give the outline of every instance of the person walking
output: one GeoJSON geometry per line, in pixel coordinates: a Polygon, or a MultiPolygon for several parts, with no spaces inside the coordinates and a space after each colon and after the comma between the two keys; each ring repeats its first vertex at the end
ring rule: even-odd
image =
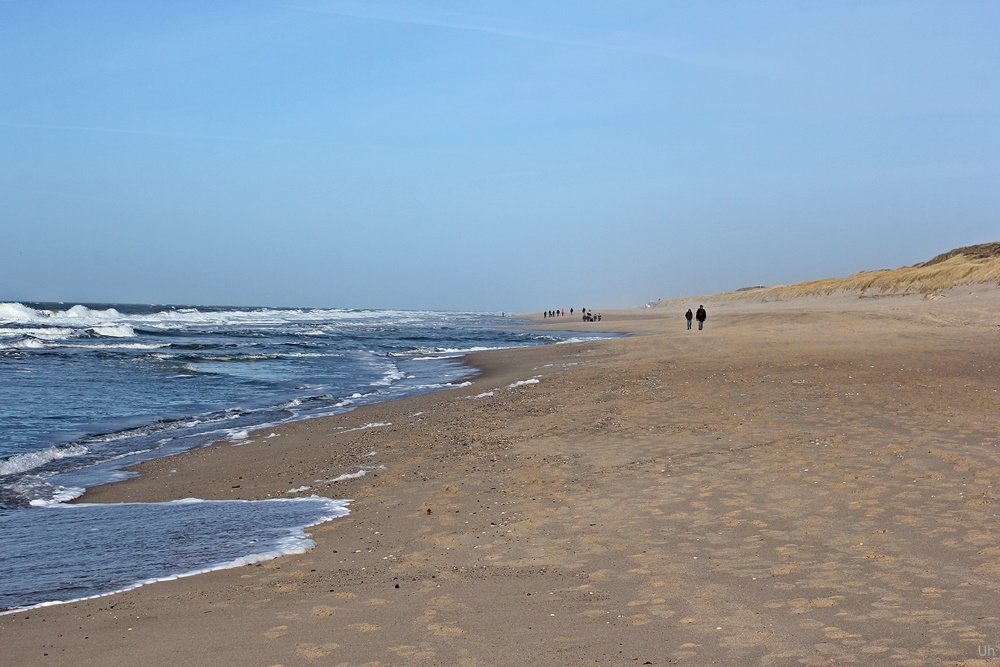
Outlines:
{"type": "Polygon", "coordinates": [[[685,314],[687,325],[687,330],[691,330],[692,326],[693,314],[691,309],[689,308],[685,314]]]}
{"type": "Polygon", "coordinates": [[[698,322],[698,330],[702,330],[706,319],[707,319],[707,314],[705,309],[703,305],[700,305],[696,313],[696,318],[698,322]]]}

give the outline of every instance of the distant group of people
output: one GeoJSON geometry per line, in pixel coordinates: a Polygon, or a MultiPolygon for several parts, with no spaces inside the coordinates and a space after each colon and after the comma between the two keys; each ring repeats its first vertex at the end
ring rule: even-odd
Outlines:
{"type": "Polygon", "coordinates": [[[707,317],[707,313],[703,305],[700,305],[695,313],[689,308],[685,314],[688,330],[692,329],[692,320],[697,320],[698,324],[698,330],[702,330],[707,317]]]}
{"type": "MultiPolygon", "coordinates": [[[[580,311],[582,314],[582,320],[586,322],[597,322],[601,321],[602,317],[601,313],[595,314],[586,308],[582,308],[580,311]]],[[[564,309],[547,310],[543,312],[543,318],[549,318],[562,317],[567,315],[567,311],[564,309]]],[[[572,317],[576,312],[574,308],[570,308],[568,314],[572,317]]]]}

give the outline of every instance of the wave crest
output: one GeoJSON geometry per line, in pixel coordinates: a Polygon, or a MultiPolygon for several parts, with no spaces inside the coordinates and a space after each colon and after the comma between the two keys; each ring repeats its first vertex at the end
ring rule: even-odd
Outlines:
{"type": "Polygon", "coordinates": [[[90,450],[82,445],[69,445],[67,446],[53,446],[45,449],[11,456],[0,461],[0,476],[22,473],[42,466],[52,461],[65,458],[87,454],[90,450]]]}

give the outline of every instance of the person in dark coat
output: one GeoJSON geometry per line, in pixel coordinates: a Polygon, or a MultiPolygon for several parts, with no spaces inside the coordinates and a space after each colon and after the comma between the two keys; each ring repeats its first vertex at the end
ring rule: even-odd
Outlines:
{"type": "Polygon", "coordinates": [[[693,314],[691,309],[689,308],[685,314],[687,324],[687,328],[689,331],[692,327],[693,314]]]}
{"type": "Polygon", "coordinates": [[[706,318],[707,320],[707,314],[705,309],[703,305],[700,305],[696,313],[696,318],[698,322],[698,329],[702,331],[706,318]]]}

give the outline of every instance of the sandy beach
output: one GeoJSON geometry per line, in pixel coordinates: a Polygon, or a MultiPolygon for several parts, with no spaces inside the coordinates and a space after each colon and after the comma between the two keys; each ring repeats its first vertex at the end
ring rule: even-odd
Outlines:
{"type": "Polygon", "coordinates": [[[0,617],[0,665],[538,665],[799,664],[1000,665],[1000,287],[961,287],[937,294],[861,298],[853,294],[774,301],[666,302],[647,309],[604,313],[600,324],[568,318],[537,325],[631,333],[625,338],[472,355],[469,362],[483,371],[471,386],[357,409],[347,414],[271,428],[278,436],[238,447],[226,443],[141,465],[139,478],[89,490],[86,502],[289,497],[289,489],[352,500],[350,516],[309,529],[317,547],[306,554],[146,586],[126,593],[0,617]],[[705,331],[686,331],[682,312],[702,302],[709,308],[705,331]],[[332,482],[338,475],[363,465],[374,467],[365,477],[332,482]]]}

